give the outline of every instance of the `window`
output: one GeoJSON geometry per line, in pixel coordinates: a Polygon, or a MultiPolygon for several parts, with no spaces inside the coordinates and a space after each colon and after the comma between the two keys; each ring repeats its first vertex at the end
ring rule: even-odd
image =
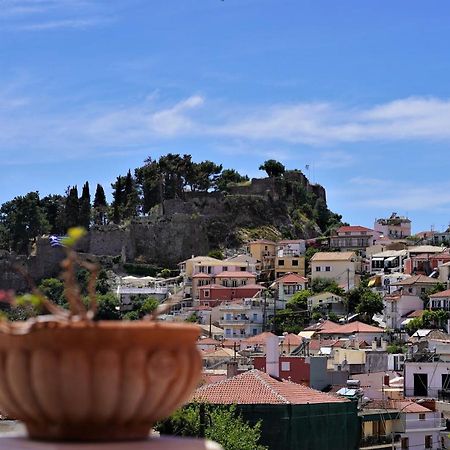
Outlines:
{"type": "Polygon", "coordinates": [[[419,413],[419,420],[425,420],[426,418],[426,417],[425,413],[419,413]]]}
{"type": "Polygon", "coordinates": [[[290,362],[281,362],[281,370],[284,371],[290,371],[290,362]]]}
{"type": "Polygon", "coordinates": [[[299,265],[299,261],[295,259],[293,260],[292,261],[292,266],[297,266],[299,265]]]}
{"type": "Polygon", "coordinates": [[[280,259],[278,262],[279,267],[280,266],[284,266],[284,260],[280,259]]]}
{"type": "Polygon", "coordinates": [[[321,267],[319,266],[316,267],[316,272],[320,272],[321,271],[321,267]]]}
{"type": "Polygon", "coordinates": [[[240,267],[240,271],[243,271],[241,272],[246,271],[246,267],[240,267]]]}
{"type": "Polygon", "coordinates": [[[252,328],[252,333],[253,335],[257,335],[258,333],[257,332],[258,330],[254,328],[253,330],[252,328]]]}
{"type": "Polygon", "coordinates": [[[232,287],[237,287],[238,285],[238,284],[237,280],[232,280],[232,287]]]}
{"type": "Polygon", "coordinates": [[[209,298],[210,296],[210,291],[205,289],[204,292],[204,296],[205,298],[209,298]]]}
{"type": "Polygon", "coordinates": [[[427,449],[431,449],[433,445],[432,440],[432,435],[426,435],[425,438],[425,448],[427,449]]]}
{"type": "Polygon", "coordinates": [[[223,271],[228,271],[228,266],[223,266],[223,271]]]}
{"type": "Polygon", "coordinates": [[[326,272],[330,272],[331,271],[331,267],[330,266],[326,266],[325,269],[326,272]]]}

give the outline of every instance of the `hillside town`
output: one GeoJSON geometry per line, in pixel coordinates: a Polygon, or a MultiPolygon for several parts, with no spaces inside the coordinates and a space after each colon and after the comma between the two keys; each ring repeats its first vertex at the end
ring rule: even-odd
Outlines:
{"type": "Polygon", "coordinates": [[[222,249],[214,255],[195,255],[179,263],[180,277],[161,280],[126,276],[116,290],[123,309],[128,307],[131,293],[140,292],[159,297],[160,301],[177,303],[161,319],[167,321],[192,321],[200,324],[202,335],[197,344],[203,359],[202,385],[194,393],[193,400],[222,405],[235,404],[247,420],[262,420],[262,442],[274,449],[290,448],[433,449],[449,448],[450,392],[450,268],[450,230],[444,232],[426,231],[412,235],[410,219],[393,213],[386,218],[377,219],[372,228],[358,225],[340,226],[330,237],[307,240],[280,240],[256,239],[241,248],[239,252],[222,249]],[[305,433],[305,427],[315,432],[305,433]]]}

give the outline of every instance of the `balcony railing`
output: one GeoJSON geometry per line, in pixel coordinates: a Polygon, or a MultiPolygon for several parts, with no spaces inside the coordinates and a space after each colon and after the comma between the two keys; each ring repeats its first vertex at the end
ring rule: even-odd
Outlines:
{"type": "Polygon", "coordinates": [[[250,320],[241,319],[237,320],[233,319],[220,319],[219,321],[219,325],[225,325],[244,326],[250,323],[250,320]]]}

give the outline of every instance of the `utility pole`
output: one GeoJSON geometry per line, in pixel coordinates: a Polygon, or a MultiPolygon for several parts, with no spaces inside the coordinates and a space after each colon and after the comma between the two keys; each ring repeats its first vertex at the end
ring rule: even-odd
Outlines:
{"type": "Polygon", "coordinates": [[[263,306],[263,325],[262,329],[263,333],[265,331],[266,323],[266,309],[267,295],[265,290],[263,296],[264,297],[263,306]]]}

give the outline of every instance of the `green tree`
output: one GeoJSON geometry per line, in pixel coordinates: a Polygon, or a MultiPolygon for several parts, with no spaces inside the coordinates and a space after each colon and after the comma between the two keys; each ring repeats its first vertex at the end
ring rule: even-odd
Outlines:
{"type": "Polygon", "coordinates": [[[105,225],[107,222],[107,216],[108,206],[104,190],[101,184],[97,184],[96,190],[93,204],[94,214],[93,220],[96,225],[105,225]]]}
{"type": "Polygon", "coordinates": [[[238,413],[235,405],[230,406],[210,405],[202,405],[194,403],[186,406],[176,412],[168,419],[158,424],[155,428],[162,434],[167,434],[180,436],[199,437],[204,437],[213,440],[223,446],[224,450],[266,450],[266,447],[259,444],[261,432],[261,422],[251,425],[245,421],[238,413]]]}
{"type": "Polygon", "coordinates": [[[87,181],[83,186],[82,190],[82,194],[79,200],[79,225],[83,227],[87,230],[90,228],[91,218],[91,200],[89,187],[89,183],[87,181]]]}
{"type": "Polygon", "coordinates": [[[157,161],[152,160],[152,158],[146,158],[145,165],[135,170],[135,176],[137,184],[140,190],[142,212],[146,214],[156,205],[163,200],[161,196],[163,191],[162,186],[162,180],[159,169],[159,165],[157,161]]]}
{"type": "Polygon", "coordinates": [[[140,306],[139,311],[139,317],[141,318],[148,314],[150,314],[158,307],[160,303],[159,302],[156,298],[152,297],[147,297],[144,301],[142,305],[140,306]]]}
{"type": "Polygon", "coordinates": [[[308,309],[307,300],[311,295],[312,297],[312,292],[309,290],[301,290],[297,292],[289,299],[287,303],[286,308],[298,310],[304,310],[308,309]]]}
{"type": "Polygon", "coordinates": [[[77,186],[73,186],[68,188],[66,193],[65,212],[64,210],[65,220],[65,224],[66,230],[72,227],[76,227],[81,223],[79,222],[80,216],[80,207],[79,202],[78,191],[77,186]]]}
{"type": "Polygon", "coordinates": [[[316,278],[311,281],[310,289],[313,293],[317,293],[328,292],[336,294],[334,295],[344,296],[345,292],[343,288],[341,288],[335,280],[323,278],[316,278]]]}
{"type": "Polygon", "coordinates": [[[113,190],[113,200],[112,204],[113,212],[113,219],[114,223],[119,224],[123,217],[123,212],[125,205],[124,180],[122,176],[118,176],[115,181],[111,186],[113,190]]]}
{"type": "Polygon", "coordinates": [[[37,237],[49,231],[50,226],[45,215],[45,211],[41,204],[38,192],[31,192],[23,196],[19,196],[3,204],[0,209],[0,224],[2,227],[2,234],[3,246],[10,250],[23,254],[28,254],[30,248],[30,244],[35,241],[37,237]]]}
{"type": "Polygon", "coordinates": [[[65,225],[64,209],[65,207],[65,197],[60,195],[49,195],[43,198],[42,198],[40,203],[50,227],[49,232],[52,234],[60,235],[64,234],[66,230],[65,225]]]}
{"type": "Polygon", "coordinates": [[[110,292],[110,288],[109,284],[108,277],[106,270],[102,269],[99,272],[96,283],[96,292],[99,294],[106,294],[110,292]]]}
{"type": "Polygon", "coordinates": [[[264,163],[259,166],[259,170],[266,171],[267,175],[271,178],[275,178],[279,177],[283,175],[285,171],[285,166],[281,163],[273,159],[269,159],[271,160],[266,160],[264,163]]]}
{"type": "Polygon", "coordinates": [[[214,258],[221,260],[222,260],[224,259],[224,255],[222,250],[218,249],[214,249],[208,252],[208,256],[214,258]]]}
{"type": "Polygon", "coordinates": [[[124,209],[123,213],[124,217],[128,219],[137,216],[138,212],[139,203],[139,198],[138,191],[136,187],[135,181],[131,174],[131,171],[129,170],[125,178],[124,187],[124,203],[123,207],[124,209]]]}
{"type": "Polygon", "coordinates": [[[97,312],[95,318],[97,320],[121,320],[120,306],[119,301],[115,294],[109,293],[110,294],[98,295],[97,297],[98,307],[97,312]]]}
{"type": "Polygon", "coordinates": [[[324,232],[327,228],[330,217],[330,213],[325,202],[322,198],[318,198],[315,203],[313,212],[313,216],[320,229],[324,232]]]}
{"type": "Polygon", "coordinates": [[[236,170],[232,169],[224,169],[220,174],[215,181],[215,189],[221,192],[229,192],[229,186],[233,184],[241,183],[249,180],[247,175],[244,176],[240,174],[236,170]]]}
{"type": "Polygon", "coordinates": [[[64,285],[62,281],[56,278],[47,278],[40,281],[39,288],[44,295],[55,303],[61,306],[67,306],[67,301],[64,294],[64,285]]]}
{"type": "Polygon", "coordinates": [[[361,316],[362,321],[367,323],[371,323],[373,315],[382,312],[384,307],[383,301],[381,295],[375,292],[367,290],[362,294],[360,302],[356,308],[356,312],[361,316]]]}

